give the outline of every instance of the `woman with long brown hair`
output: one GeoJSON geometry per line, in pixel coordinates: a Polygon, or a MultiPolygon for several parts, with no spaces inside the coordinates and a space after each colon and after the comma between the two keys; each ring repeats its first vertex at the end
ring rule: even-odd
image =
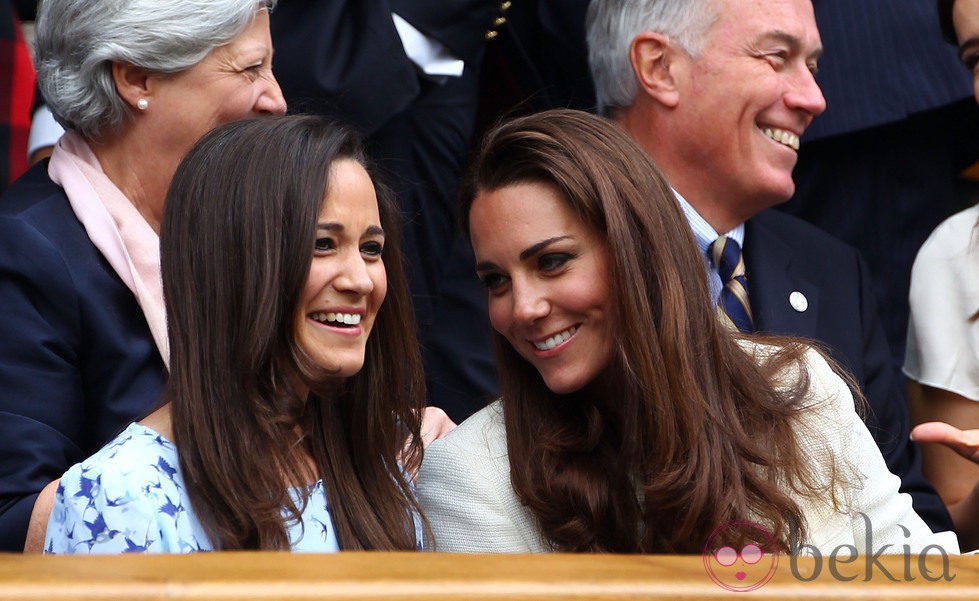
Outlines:
{"type": "Polygon", "coordinates": [[[181,552],[209,549],[289,549],[315,551],[346,549],[414,550],[420,543],[420,520],[408,476],[421,459],[420,425],[424,385],[399,246],[397,211],[381,189],[374,188],[356,138],[348,131],[317,117],[274,117],[237,122],[217,129],[195,146],[178,168],[168,194],[161,236],[162,272],[171,355],[170,374],[159,410],[127,429],[99,452],[69,470],[60,482],[44,548],[54,553],[181,552]]]}
{"type": "Polygon", "coordinates": [[[492,130],[480,150],[463,197],[463,215],[477,258],[476,270],[488,290],[489,318],[496,331],[502,398],[429,447],[419,477],[419,495],[434,530],[436,550],[479,552],[579,551],[692,553],[702,551],[709,539],[714,547],[752,542],[769,552],[792,550],[804,542],[823,550],[847,543],[865,552],[863,512],[874,528],[874,540],[921,546],[936,541],[955,552],[955,535],[935,536],[914,512],[855,411],[849,387],[820,355],[798,340],[740,337],[723,326],[709,300],[703,263],[669,185],[645,153],[612,123],[586,113],[558,110],[518,119],[492,130]]]}

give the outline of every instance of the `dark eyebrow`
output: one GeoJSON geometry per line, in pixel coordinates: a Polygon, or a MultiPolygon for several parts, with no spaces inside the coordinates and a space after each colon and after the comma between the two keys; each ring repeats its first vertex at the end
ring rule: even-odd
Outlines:
{"type": "MultiPolygon", "coordinates": [[[[545,248],[555,242],[570,238],[570,236],[558,236],[549,238],[534,244],[519,253],[519,259],[522,261],[538,253],[545,248]]],[[[477,263],[476,267],[476,271],[485,271],[499,268],[495,263],[487,261],[477,263]]]]}
{"type": "MultiPolygon", "coordinates": [[[[345,228],[341,223],[329,222],[327,223],[320,223],[317,225],[317,229],[332,232],[342,232],[345,228]]],[[[384,229],[377,225],[371,225],[366,228],[365,234],[371,236],[385,236],[384,229]]]]}
{"type": "Polygon", "coordinates": [[[478,262],[475,268],[477,272],[480,271],[486,271],[496,269],[499,267],[495,263],[487,261],[483,262],[478,262]]]}
{"type": "Polygon", "coordinates": [[[520,260],[522,261],[538,253],[551,244],[558,241],[569,238],[569,236],[559,236],[546,239],[531,246],[522,251],[519,255],[520,260]]]}

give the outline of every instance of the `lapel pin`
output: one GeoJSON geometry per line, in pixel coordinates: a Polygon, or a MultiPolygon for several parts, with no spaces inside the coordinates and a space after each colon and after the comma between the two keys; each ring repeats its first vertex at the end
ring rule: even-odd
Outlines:
{"type": "Polygon", "coordinates": [[[794,291],[789,296],[789,302],[793,309],[800,313],[805,312],[808,308],[809,305],[808,300],[802,292],[794,291]]]}

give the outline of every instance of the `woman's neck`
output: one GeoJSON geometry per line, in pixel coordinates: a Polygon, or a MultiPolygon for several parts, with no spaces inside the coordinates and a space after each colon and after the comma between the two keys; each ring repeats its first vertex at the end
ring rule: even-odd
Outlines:
{"type": "Polygon", "coordinates": [[[173,434],[170,408],[170,404],[167,403],[138,422],[141,425],[147,427],[155,431],[168,440],[173,441],[173,434]]]}
{"type": "Polygon", "coordinates": [[[89,143],[105,174],[136,208],[155,232],[159,233],[167,190],[176,167],[176,162],[168,158],[165,153],[157,153],[145,144],[136,139],[136,133],[126,131],[110,137],[102,141],[89,143]]]}

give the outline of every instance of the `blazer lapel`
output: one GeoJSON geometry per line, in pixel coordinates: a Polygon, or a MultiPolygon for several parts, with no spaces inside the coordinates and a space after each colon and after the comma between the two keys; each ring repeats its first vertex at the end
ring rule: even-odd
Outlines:
{"type": "Polygon", "coordinates": [[[818,287],[799,275],[794,266],[799,264],[801,260],[794,249],[782,240],[777,230],[765,223],[759,223],[756,218],[746,222],[744,250],[750,301],[758,331],[773,334],[791,335],[812,338],[817,334],[819,293],[818,287]]]}

